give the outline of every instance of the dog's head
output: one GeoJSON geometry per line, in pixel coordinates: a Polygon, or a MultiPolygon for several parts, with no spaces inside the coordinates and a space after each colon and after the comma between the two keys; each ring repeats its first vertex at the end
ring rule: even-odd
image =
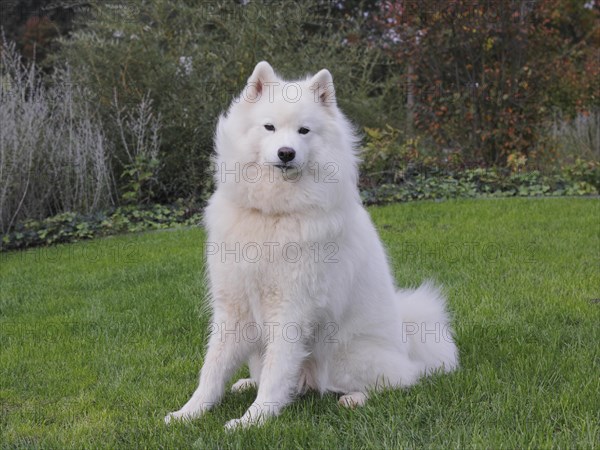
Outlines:
{"type": "Polygon", "coordinates": [[[236,196],[236,200],[248,206],[268,212],[284,213],[337,200],[333,194],[340,189],[335,186],[328,186],[350,181],[353,186],[345,189],[356,189],[355,133],[352,127],[337,107],[332,76],[326,68],[304,80],[286,81],[277,76],[270,65],[264,61],[257,64],[242,93],[232,104],[227,113],[220,118],[216,136],[217,166],[217,186],[236,196]]]}

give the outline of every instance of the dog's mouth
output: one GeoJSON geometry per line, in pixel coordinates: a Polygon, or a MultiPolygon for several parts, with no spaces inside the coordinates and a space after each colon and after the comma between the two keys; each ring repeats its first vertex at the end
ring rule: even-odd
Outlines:
{"type": "Polygon", "coordinates": [[[282,171],[282,172],[293,171],[299,171],[301,170],[301,166],[291,163],[277,163],[273,164],[270,164],[274,167],[282,171]]]}
{"type": "Polygon", "coordinates": [[[289,169],[294,167],[294,166],[287,164],[276,164],[273,166],[283,171],[287,171],[289,169]]]}

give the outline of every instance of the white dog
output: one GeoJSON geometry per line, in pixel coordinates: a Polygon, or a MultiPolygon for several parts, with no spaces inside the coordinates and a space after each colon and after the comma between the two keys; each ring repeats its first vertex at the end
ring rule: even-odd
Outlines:
{"type": "Polygon", "coordinates": [[[340,404],[351,407],[364,404],[371,390],[386,387],[407,387],[437,368],[448,372],[458,366],[457,349],[451,335],[443,295],[428,282],[415,290],[396,290],[384,249],[370,217],[362,205],[357,187],[356,135],[350,123],[337,107],[331,74],[326,69],[301,81],[287,82],[278,77],[267,62],[258,63],[245,89],[219,121],[216,132],[217,188],[205,211],[205,224],[208,231],[207,258],[213,326],[197,389],[188,402],[178,411],[168,414],[165,420],[197,418],[221,400],[225,385],[242,363],[249,365],[250,377],[233,384],[233,391],[257,386],[257,398],[241,418],[228,421],[226,428],[262,423],[268,417],[277,415],[296,395],[308,389],[341,393],[340,404]]]}

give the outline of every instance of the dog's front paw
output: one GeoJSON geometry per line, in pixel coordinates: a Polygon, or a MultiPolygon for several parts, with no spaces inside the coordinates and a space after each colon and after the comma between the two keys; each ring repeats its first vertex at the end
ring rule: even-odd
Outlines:
{"type": "Polygon", "coordinates": [[[199,416],[201,414],[195,414],[188,412],[179,410],[174,412],[168,413],[164,418],[165,424],[169,425],[171,423],[177,421],[188,421],[193,419],[199,416]]]}
{"type": "Polygon", "coordinates": [[[241,418],[237,419],[233,419],[226,422],[224,427],[226,431],[232,431],[236,429],[241,428],[243,427],[242,420],[241,418]]]}
{"type": "Polygon", "coordinates": [[[164,418],[164,420],[165,424],[169,425],[172,421],[177,420],[179,420],[179,417],[177,416],[177,412],[169,412],[164,418]]]}
{"type": "Polygon", "coordinates": [[[180,413],[181,412],[175,411],[177,412],[171,412],[167,414],[164,418],[164,420],[165,424],[169,425],[172,422],[182,420],[182,416],[183,417],[180,413]]]}
{"type": "Polygon", "coordinates": [[[229,431],[233,431],[237,429],[246,428],[253,426],[259,426],[263,424],[266,418],[262,415],[252,415],[245,413],[241,418],[229,420],[225,425],[225,430],[229,431]]]}

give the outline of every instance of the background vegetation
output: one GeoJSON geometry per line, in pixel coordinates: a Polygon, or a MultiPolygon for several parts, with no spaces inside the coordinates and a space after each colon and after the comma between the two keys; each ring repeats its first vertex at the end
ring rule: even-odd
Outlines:
{"type": "MultiPolygon", "coordinates": [[[[3,124],[0,136],[0,227],[5,245],[27,220],[36,221],[62,213],[109,216],[119,207],[184,204],[196,209],[211,193],[210,157],[215,120],[239,91],[257,61],[266,58],[285,76],[293,78],[328,66],[336,80],[339,104],[364,134],[361,186],[366,200],[374,202],[424,197],[414,187],[419,177],[452,179],[459,184],[470,177],[466,169],[490,169],[504,186],[520,178],[559,177],[563,182],[536,181],[531,193],[596,193],[600,176],[600,114],[599,109],[600,5],[595,1],[573,0],[499,1],[487,2],[422,0],[414,1],[214,1],[162,0],[82,3],[31,0],[3,5],[4,40],[0,48],[0,115],[3,124]]],[[[465,190],[449,187],[438,195],[452,196],[465,190]]],[[[509,189],[490,187],[491,192],[509,189]]]]}

